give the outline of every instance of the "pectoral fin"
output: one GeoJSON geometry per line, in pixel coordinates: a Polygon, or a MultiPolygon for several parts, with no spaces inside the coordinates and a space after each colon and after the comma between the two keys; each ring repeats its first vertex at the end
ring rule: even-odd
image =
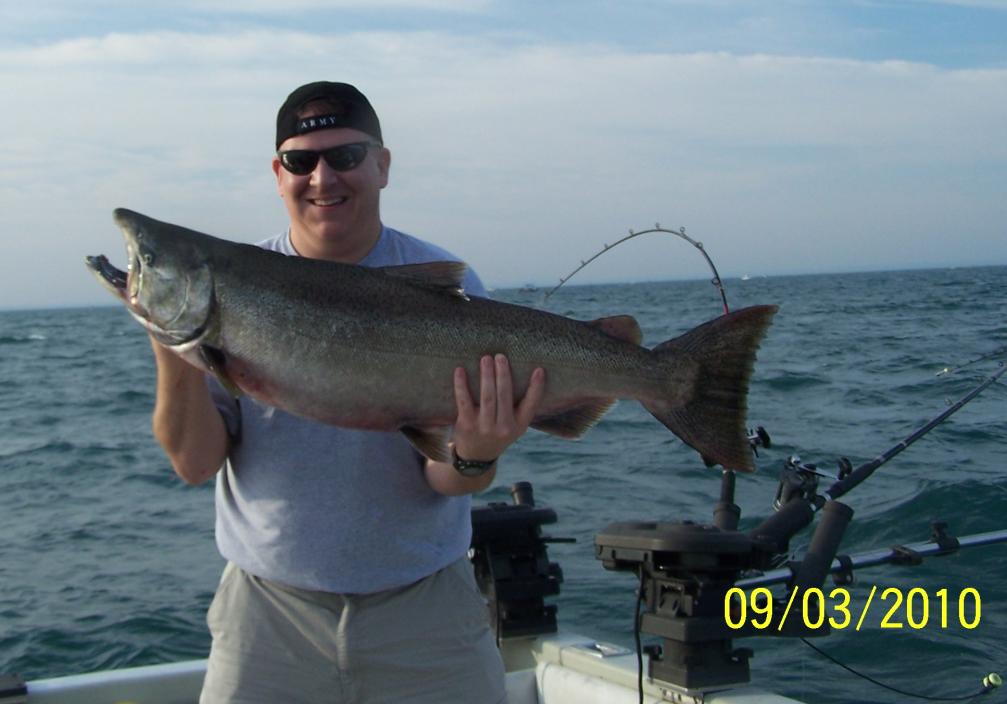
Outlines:
{"type": "Polygon", "coordinates": [[[227,374],[226,365],[226,357],[220,349],[205,344],[199,346],[199,355],[206,367],[217,379],[228,393],[236,399],[243,395],[240,389],[227,374]]]}

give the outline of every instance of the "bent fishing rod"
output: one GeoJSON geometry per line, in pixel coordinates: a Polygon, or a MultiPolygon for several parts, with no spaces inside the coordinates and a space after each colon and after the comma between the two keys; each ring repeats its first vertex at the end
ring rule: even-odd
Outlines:
{"type": "Polygon", "coordinates": [[[674,230],[661,227],[660,223],[655,223],[654,228],[640,231],[629,230],[629,234],[610,245],[605,243],[602,249],[586,260],[581,260],[580,265],[565,276],[560,278],[559,283],[543,296],[543,303],[564,285],[575,275],[599,257],[625,242],[644,235],[655,233],[669,234],[680,238],[689,243],[701,253],[713,274],[712,284],[718,289],[725,315],[729,312],[725,289],[719,274],[711,258],[706,251],[702,242],[693,239],[687,235],[684,227],[674,230]]]}

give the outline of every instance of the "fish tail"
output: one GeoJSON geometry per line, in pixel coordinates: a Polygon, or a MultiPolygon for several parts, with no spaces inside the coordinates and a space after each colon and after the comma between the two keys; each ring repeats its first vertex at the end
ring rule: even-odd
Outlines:
{"type": "Polygon", "coordinates": [[[726,468],[744,471],[754,471],[754,463],[746,429],[746,400],[749,381],[759,344],[777,310],[777,306],[754,306],[718,317],[654,348],[660,364],[667,366],[669,378],[673,373],[680,381],[684,367],[693,369],[691,390],[677,382],[677,390],[664,398],[642,400],[643,405],[660,421],[681,439],[699,452],[707,464],[721,464],[726,468]]]}

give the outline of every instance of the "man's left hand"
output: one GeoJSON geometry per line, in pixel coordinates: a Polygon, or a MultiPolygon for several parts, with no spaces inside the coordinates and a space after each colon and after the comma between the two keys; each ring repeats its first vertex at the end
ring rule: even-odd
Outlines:
{"type": "Polygon", "coordinates": [[[545,391],[545,370],[537,367],[531,375],[527,390],[518,404],[514,404],[513,381],[509,361],[504,354],[486,355],[480,361],[480,389],[478,406],[474,403],[464,368],[456,368],[454,374],[454,390],[458,413],[454,431],[454,445],[457,455],[467,460],[491,460],[498,457],[525,432],[534,418],[545,391]]]}

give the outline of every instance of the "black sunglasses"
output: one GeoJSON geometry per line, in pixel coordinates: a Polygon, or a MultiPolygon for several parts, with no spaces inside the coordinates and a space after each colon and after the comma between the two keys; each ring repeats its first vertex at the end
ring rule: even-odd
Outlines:
{"type": "Polygon", "coordinates": [[[296,149],[277,152],[278,158],[282,166],[288,171],[296,175],[306,175],[312,173],[316,167],[320,157],[324,158],[329,167],[336,171],[343,172],[356,168],[365,158],[369,147],[381,147],[379,143],[372,141],[365,141],[340,145],[322,150],[314,150],[296,149]]]}

